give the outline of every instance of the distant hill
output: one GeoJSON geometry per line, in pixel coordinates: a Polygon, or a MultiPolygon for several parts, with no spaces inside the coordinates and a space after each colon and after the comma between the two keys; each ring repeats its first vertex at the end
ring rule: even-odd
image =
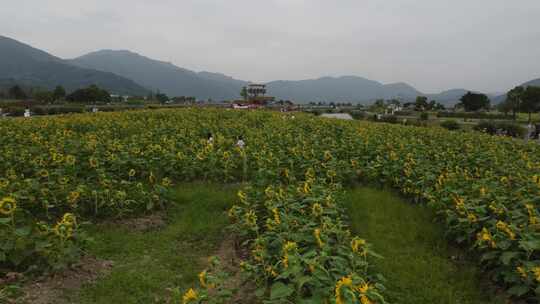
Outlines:
{"type": "Polygon", "coordinates": [[[281,80],[268,83],[268,89],[271,95],[275,96],[279,99],[289,99],[304,102],[332,101],[353,102],[363,102],[372,101],[382,98],[386,99],[395,98],[399,98],[403,100],[411,100],[422,94],[409,85],[402,83],[389,84],[385,85],[379,82],[356,76],[343,76],[341,77],[324,77],[316,79],[292,81],[285,81],[281,80]]]}
{"type": "Polygon", "coordinates": [[[466,94],[469,90],[461,89],[452,89],[436,94],[427,94],[426,96],[431,100],[435,100],[438,102],[448,106],[453,105],[460,102],[461,97],[466,94]]]}
{"type": "Polygon", "coordinates": [[[95,84],[110,91],[111,93],[124,94],[145,94],[149,91],[133,81],[114,74],[75,66],[66,61],[40,50],[12,39],[0,35],[0,83],[5,85],[15,83],[31,87],[53,88],[58,85],[62,85],[69,91],[95,84]]]}
{"type": "Polygon", "coordinates": [[[537,78],[539,79],[535,79],[527,82],[523,84],[521,85],[525,87],[528,86],[535,86],[540,87],[540,78],[537,78]]]}
{"type": "Polygon", "coordinates": [[[339,101],[362,102],[370,102],[380,99],[391,99],[395,98],[405,102],[411,102],[415,100],[417,96],[426,96],[431,100],[435,100],[450,107],[459,102],[459,99],[469,90],[461,89],[454,89],[435,94],[424,94],[408,84],[402,83],[383,84],[379,82],[356,76],[344,76],[342,77],[325,77],[317,79],[293,81],[276,81],[268,83],[269,90],[272,95],[285,99],[290,99],[298,101],[339,101]]]}
{"type": "MultiPolygon", "coordinates": [[[[79,66],[114,73],[133,80],[153,90],[158,90],[172,96],[195,96],[200,99],[206,99],[210,98],[215,100],[234,99],[239,98],[240,89],[249,83],[248,81],[238,80],[224,74],[207,72],[197,72],[182,68],[167,62],[156,60],[125,50],[101,50],[71,60],[70,62],[79,66]]],[[[268,94],[279,99],[291,100],[301,103],[324,101],[331,102],[371,102],[377,99],[386,99],[397,98],[403,101],[413,101],[418,95],[426,95],[406,83],[383,84],[379,82],[356,76],[343,76],[341,77],[325,77],[314,79],[289,81],[285,80],[278,80],[267,83],[268,94]]],[[[429,95],[441,102],[450,105],[454,104],[467,90],[452,90],[438,94],[429,95]]]]}
{"type": "Polygon", "coordinates": [[[156,60],[128,51],[123,50],[119,51],[115,50],[101,50],[70,60],[71,63],[83,67],[114,73],[133,80],[155,91],[158,90],[171,96],[194,96],[200,99],[210,99],[218,100],[238,98],[241,88],[248,83],[221,74],[205,72],[197,73],[193,71],[176,66],[170,63],[156,60]]]}
{"type": "MultiPolygon", "coordinates": [[[[540,78],[539,78],[529,81],[528,81],[518,86],[526,87],[529,86],[535,86],[540,87],[540,78]]],[[[498,96],[492,98],[492,104],[497,104],[505,101],[507,96],[506,94],[502,94],[498,96]]]]}

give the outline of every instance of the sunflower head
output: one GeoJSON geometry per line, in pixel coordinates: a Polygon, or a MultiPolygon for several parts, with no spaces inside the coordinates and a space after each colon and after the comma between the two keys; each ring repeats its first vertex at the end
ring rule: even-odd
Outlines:
{"type": "Polygon", "coordinates": [[[57,223],[54,228],[53,230],[56,235],[63,239],[69,239],[73,234],[73,227],[61,221],[62,222],[57,223]]]}
{"type": "Polygon", "coordinates": [[[6,215],[10,215],[16,210],[17,206],[16,201],[14,198],[10,197],[5,197],[1,200],[0,201],[0,214],[6,215]]]}
{"type": "Polygon", "coordinates": [[[65,213],[63,217],[61,222],[69,226],[73,226],[76,225],[76,216],[74,214],[70,213],[65,213]]]}

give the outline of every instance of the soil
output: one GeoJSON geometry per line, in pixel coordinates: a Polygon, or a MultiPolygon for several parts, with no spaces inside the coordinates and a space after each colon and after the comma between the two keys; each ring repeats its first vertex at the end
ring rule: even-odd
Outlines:
{"type": "Polygon", "coordinates": [[[83,285],[93,283],[100,277],[108,274],[113,266],[113,262],[101,260],[91,257],[84,257],[79,263],[66,270],[51,276],[46,276],[25,284],[22,289],[24,295],[14,303],[50,304],[69,304],[68,300],[62,297],[65,291],[71,291],[80,289],[83,285]]]}
{"type": "Polygon", "coordinates": [[[257,299],[254,294],[255,288],[256,288],[253,283],[247,280],[240,270],[240,261],[247,259],[248,254],[244,248],[240,247],[237,240],[230,238],[226,238],[221,244],[215,255],[221,262],[220,269],[230,275],[229,279],[225,282],[224,287],[233,290],[234,294],[228,303],[233,304],[233,303],[238,304],[258,303],[257,299]]]}

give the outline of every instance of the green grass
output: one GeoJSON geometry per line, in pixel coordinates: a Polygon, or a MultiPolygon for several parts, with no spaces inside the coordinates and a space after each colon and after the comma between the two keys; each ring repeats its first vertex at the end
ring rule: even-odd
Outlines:
{"type": "Polygon", "coordinates": [[[496,299],[487,292],[484,278],[474,263],[463,258],[463,252],[450,246],[444,237],[443,224],[435,223],[432,211],[427,207],[408,203],[389,190],[382,190],[370,188],[358,188],[347,192],[344,198],[351,221],[351,229],[354,234],[366,239],[374,246],[374,250],[386,258],[374,261],[376,270],[386,277],[387,300],[395,304],[488,304],[506,303],[501,299],[496,299]],[[451,257],[461,257],[456,261],[451,257]]]}
{"type": "Polygon", "coordinates": [[[160,229],[144,232],[132,232],[129,227],[114,225],[99,225],[90,232],[95,240],[89,252],[99,258],[114,261],[114,266],[110,274],[91,285],[87,285],[79,292],[69,295],[70,303],[120,303],[124,304],[135,303],[155,303],[157,298],[163,298],[167,296],[166,288],[173,287],[189,288],[196,280],[198,272],[204,267],[205,258],[214,254],[225,234],[224,228],[229,224],[225,211],[234,203],[236,187],[204,184],[187,184],[178,186],[172,195],[174,201],[167,213],[167,225],[160,229]]]}

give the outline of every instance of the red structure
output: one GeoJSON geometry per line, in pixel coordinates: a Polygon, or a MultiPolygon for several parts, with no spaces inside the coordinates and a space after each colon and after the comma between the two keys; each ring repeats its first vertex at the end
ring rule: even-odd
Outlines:
{"type": "Polygon", "coordinates": [[[267,105],[275,100],[275,98],[270,96],[266,96],[267,90],[265,84],[249,84],[248,87],[243,87],[241,94],[245,99],[241,101],[237,100],[233,105],[233,108],[240,109],[246,109],[259,108],[267,105]]]}

